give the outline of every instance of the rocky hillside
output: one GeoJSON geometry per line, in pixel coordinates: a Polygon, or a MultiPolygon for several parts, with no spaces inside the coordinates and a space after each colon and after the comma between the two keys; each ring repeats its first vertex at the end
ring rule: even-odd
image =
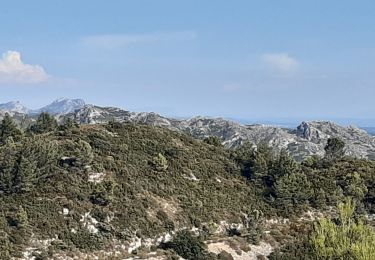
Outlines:
{"type": "MultiPolygon", "coordinates": [[[[0,205],[2,210],[0,214],[0,259],[7,259],[10,255],[24,259],[52,259],[52,255],[58,259],[70,259],[69,254],[78,256],[82,253],[93,253],[96,257],[102,255],[103,259],[112,259],[116,256],[129,257],[133,251],[137,254],[140,247],[149,248],[170,240],[172,234],[179,229],[199,227],[204,223],[212,223],[212,228],[225,231],[228,223],[241,223],[242,214],[265,207],[265,203],[256,200],[256,196],[241,174],[240,169],[229,156],[229,152],[220,147],[215,147],[181,134],[166,129],[135,125],[116,125],[108,126],[97,125],[81,127],[63,132],[54,132],[33,136],[26,136],[19,142],[0,146],[0,205]],[[105,257],[106,252],[111,254],[105,257]]],[[[95,256],[86,256],[88,260],[95,256]]]]}
{"type": "MultiPolygon", "coordinates": [[[[10,118],[6,117],[0,124],[0,259],[70,259],[176,259],[180,257],[189,260],[257,259],[317,259],[317,253],[310,250],[312,243],[307,235],[312,229],[312,223],[317,217],[330,216],[331,211],[348,197],[356,201],[361,218],[375,213],[375,182],[374,178],[375,162],[369,160],[337,157],[323,158],[311,158],[299,164],[285,152],[278,153],[270,147],[260,145],[256,151],[252,146],[245,145],[236,150],[226,149],[219,143],[211,144],[208,140],[202,141],[185,134],[162,127],[140,124],[111,122],[107,124],[75,125],[70,120],[59,126],[49,115],[42,115],[27,132],[17,128],[10,118]]],[[[150,124],[162,119],[155,120],[156,114],[130,114],[129,118],[150,124]]],[[[271,130],[267,134],[279,134],[280,129],[266,128],[271,130]]],[[[190,122],[199,126],[205,118],[190,122]]],[[[172,121],[169,126],[182,123],[172,121]]],[[[371,245],[366,243],[367,248],[375,248],[371,245]]],[[[104,109],[113,113],[120,111],[104,109]]],[[[222,124],[232,124],[223,120],[222,124]]]]}
{"type": "Polygon", "coordinates": [[[272,126],[258,125],[245,125],[224,119],[219,118],[196,117],[186,120],[179,120],[164,117],[154,113],[138,113],[126,111],[118,108],[106,108],[90,105],[84,107],[66,116],[81,124],[91,124],[104,123],[113,120],[119,122],[128,122],[141,123],[156,126],[161,126],[176,131],[183,132],[200,139],[210,136],[215,136],[220,138],[225,146],[229,148],[234,148],[238,147],[246,142],[250,142],[255,144],[266,143],[278,149],[287,149],[295,157],[299,159],[309,155],[323,155],[327,139],[331,137],[338,137],[344,140],[347,146],[346,154],[359,157],[375,158],[375,137],[368,134],[365,131],[353,126],[343,127],[332,122],[321,121],[303,122],[294,130],[272,126]]]}

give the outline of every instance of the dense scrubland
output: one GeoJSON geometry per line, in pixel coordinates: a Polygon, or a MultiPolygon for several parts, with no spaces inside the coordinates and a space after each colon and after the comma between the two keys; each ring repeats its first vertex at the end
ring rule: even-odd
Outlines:
{"type": "Polygon", "coordinates": [[[225,149],[217,138],[213,137],[202,140],[161,128],[137,124],[123,124],[112,122],[103,125],[79,126],[69,119],[60,125],[48,114],[42,113],[34,125],[25,130],[18,129],[10,117],[6,115],[0,125],[0,258],[25,257],[25,252],[30,252],[38,259],[48,259],[61,254],[74,256],[79,253],[109,251],[114,248],[114,244],[128,244],[136,239],[143,240],[170,233],[173,238],[150,245],[133,248],[128,256],[146,257],[148,252],[154,251],[172,260],[178,255],[187,259],[231,259],[231,255],[224,251],[217,255],[209,252],[206,243],[217,237],[216,229],[223,223],[238,223],[237,227],[227,225],[222,236],[249,244],[258,244],[263,241],[273,240],[274,252],[267,257],[274,259],[371,259],[375,253],[375,236],[371,221],[375,210],[375,161],[352,158],[344,156],[345,143],[335,138],[329,139],[324,157],[312,156],[298,163],[285,151],[276,151],[265,144],[246,144],[235,150],[225,149]],[[268,222],[273,219],[289,219],[288,228],[276,228],[269,230],[268,222]],[[301,216],[307,212],[312,212],[319,216],[310,221],[300,222],[301,216]],[[29,250],[34,241],[49,241],[45,246],[34,250],[29,250]]]}

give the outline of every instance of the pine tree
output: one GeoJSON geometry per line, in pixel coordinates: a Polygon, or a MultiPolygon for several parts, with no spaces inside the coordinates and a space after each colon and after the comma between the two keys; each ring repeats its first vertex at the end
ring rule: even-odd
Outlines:
{"type": "Polygon", "coordinates": [[[19,141],[21,138],[22,134],[21,130],[19,130],[14,122],[8,113],[6,113],[6,114],[1,122],[0,127],[0,144],[5,144],[8,138],[12,138],[15,141],[19,141]]]}
{"type": "Polygon", "coordinates": [[[282,208],[289,214],[301,210],[302,207],[308,204],[309,199],[312,195],[313,191],[312,192],[311,184],[308,180],[305,174],[300,172],[291,172],[293,173],[288,173],[276,180],[273,187],[273,193],[276,198],[275,202],[277,207],[282,208]]]}
{"type": "Polygon", "coordinates": [[[215,136],[210,136],[206,138],[203,141],[208,144],[211,145],[219,147],[222,146],[222,142],[220,138],[215,136]]]}
{"type": "Polygon", "coordinates": [[[250,157],[251,165],[252,177],[256,179],[262,180],[266,182],[268,184],[270,184],[270,172],[275,155],[273,150],[271,147],[264,143],[259,143],[253,155],[251,159],[250,157]]]}
{"type": "Polygon", "coordinates": [[[66,118],[63,123],[59,128],[64,131],[67,131],[78,128],[79,127],[77,123],[72,119],[70,118],[66,118]]]}
{"type": "Polygon", "coordinates": [[[58,126],[56,119],[52,116],[47,113],[44,112],[39,115],[39,116],[36,123],[29,128],[31,129],[29,129],[32,133],[39,134],[50,132],[56,130],[58,126]]]}
{"type": "Polygon", "coordinates": [[[0,233],[0,259],[6,260],[11,259],[12,259],[11,256],[10,252],[12,251],[12,245],[9,239],[9,235],[4,231],[1,230],[0,233]]]}
{"type": "Polygon", "coordinates": [[[24,138],[20,143],[7,145],[2,148],[6,152],[6,156],[4,156],[0,162],[0,190],[9,193],[27,192],[32,190],[39,179],[50,174],[53,174],[58,163],[58,148],[55,141],[46,142],[39,136],[32,136],[34,137],[24,138]]]}
{"type": "Polygon", "coordinates": [[[26,230],[29,226],[28,216],[26,210],[20,205],[17,210],[15,218],[18,230],[19,229],[26,230]]]}
{"type": "Polygon", "coordinates": [[[331,161],[334,160],[341,159],[345,154],[345,142],[338,138],[329,138],[325,147],[325,158],[331,161]]]}
{"type": "Polygon", "coordinates": [[[17,162],[14,173],[13,188],[14,191],[19,192],[26,192],[31,190],[34,184],[35,179],[37,179],[37,174],[38,176],[39,171],[37,167],[36,161],[31,161],[26,158],[21,154],[18,159],[17,162]]]}

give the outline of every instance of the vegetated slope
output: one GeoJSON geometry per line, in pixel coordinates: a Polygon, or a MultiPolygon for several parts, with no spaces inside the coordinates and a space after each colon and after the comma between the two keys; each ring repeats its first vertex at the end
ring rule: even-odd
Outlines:
{"type": "Polygon", "coordinates": [[[21,142],[4,145],[0,149],[1,187],[0,205],[1,209],[0,225],[6,250],[10,252],[22,252],[22,245],[28,244],[30,237],[34,240],[59,238],[53,243],[52,248],[68,250],[73,248],[86,249],[97,249],[107,242],[114,239],[130,239],[137,235],[144,238],[153,236],[182,227],[190,227],[205,222],[240,222],[241,213],[262,208],[262,201],[256,201],[254,192],[248,186],[239,169],[230,158],[228,152],[221,147],[216,147],[175,132],[160,128],[132,124],[122,125],[116,124],[111,126],[86,126],[67,132],[50,133],[24,138],[21,142]]]}
{"type": "Polygon", "coordinates": [[[344,142],[330,138],[326,157],[312,157],[298,163],[284,151],[276,153],[272,148],[261,144],[255,149],[250,145],[245,145],[236,150],[226,150],[217,139],[212,137],[203,141],[164,128],[130,123],[124,124],[112,122],[106,125],[89,125],[77,126],[70,120],[59,126],[48,114],[42,114],[33,126],[23,132],[17,129],[9,116],[0,123],[0,213],[0,259],[6,259],[17,255],[29,260],[34,254],[41,258],[59,255],[65,260],[70,253],[77,257],[90,257],[106,254],[126,256],[143,248],[150,250],[158,246],[163,249],[162,254],[174,252],[189,259],[205,259],[209,256],[216,257],[205,252],[203,240],[210,240],[220,235],[242,244],[243,249],[248,251],[249,245],[270,240],[275,242],[276,255],[312,254],[304,245],[309,243],[307,236],[311,224],[300,225],[294,222],[283,232],[263,223],[268,219],[275,224],[274,217],[281,217],[298,220],[299,214],[311,210],[319,213],[333,208],[347,197],[353,198],[357,205],[356,213],[369,216],[374,213],[375,163],[369,160],[343,157],[344,142]],[[192,236],[186,230],[196,230],[199,237],[192,236]]]}

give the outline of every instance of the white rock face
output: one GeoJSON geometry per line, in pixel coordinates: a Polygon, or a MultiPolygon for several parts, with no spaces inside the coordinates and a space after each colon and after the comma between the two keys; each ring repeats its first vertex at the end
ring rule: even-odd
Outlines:
{"type": "Polygon", "coordinates": [[[166,243],[172,240],[173,234],[174,233],[166,233],[162,235],[156,239],[156,244],[166,243]]]}
{"type": "Polygon", "coordinates": [[[142,240],[140,238],[136,237],[137,238],[133,238],[128,248],[128,253],[130,253],[142,246],[142,240]]]}
{"type": "Polygon", "coordinates": [[[233,258],[235,260],[254,260],[259,259],[258,256],[265,256],[265,257],[271,254],[273,250],[273,247],[269,244],[261,241],[259,245],[249,245],[251,249],[249,252],[241,251],[239,254],[238,250],[235,250],[228,245],[227,243],[223,242],[218,242],[216,243],[211,243],[207,245],[208,249],[208,251],[213,253],[218,254],[223,251],[225,251],[230,254],[233,258]]]}
{"type": "Polygon", "coordinates": [[[190,171],[189,175],[183,175],[184,178],[192,181],[199,181],[199,179],[191,172],[190,171]]]}
{"type": "Polygon", "coordinates": [[[69,209],[65,208],[64,207],[62,212],[64,216],[68,215],[69,213],[69,209]]]}
{"type": "Polygon", "coordinates": [[[104,180],[105,174],[106,173],[97,172],[99,173],[89,173],[88,177],[88,181],[91,182],[96,183],[94,184],[100,183],[104,180]]]}
{"type": "Polygon", "coordinates": [[[29,246],[30,247],[25,248],[21,255],[24,256],[20,259],[27,260],[33,260],[37,258],[32,254],[35,253],[39,253],[43,250],[46,250],[51,244],[51,243],[57,239],[57,237],[55,238],[47,239],[43,240],[33,239],[35,238],[30,239],[29,246]]]}
{"type": "Polygon", "coordinates": [[[80,222],[82,222],[82,225],[87,228],[87,229],[90,233],[95,234],[99,232],[100,231],[96,228],[96,224],[99,222],[89,214],[91,213],[89,212],[87,212],[81,217],[80,222]]]}

